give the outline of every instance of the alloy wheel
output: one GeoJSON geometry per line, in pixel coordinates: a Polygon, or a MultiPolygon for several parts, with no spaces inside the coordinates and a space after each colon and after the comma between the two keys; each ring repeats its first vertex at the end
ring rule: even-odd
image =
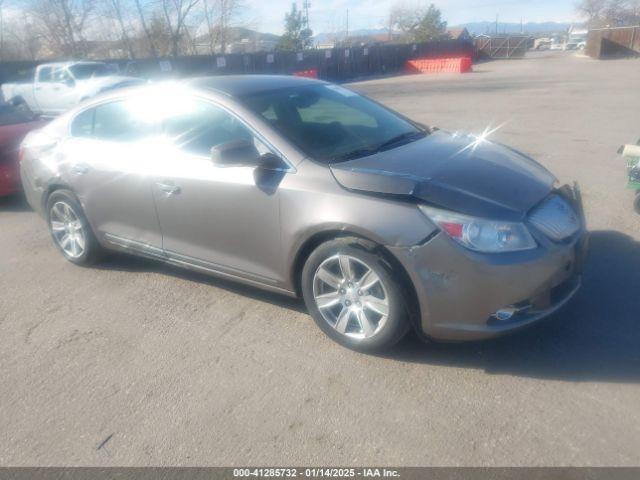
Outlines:
{"type": "Polygon", "coordinates": [[[79,258],[84,253],[86,246],[86,237],[84,229],[78,215],[69,204],[63,201],[58,201],[51,207],[50,214],[50,226],[55,240],[66,255],[72,258],[79,258]]]}
{"type": "Polygon", "coordinates": [[[313,283],[313,294],[316,305],[325,321],[340,334],[356,339],[363,339],[373,337],[383,328],[387,320],[390,310],[389,296],[383,282],[375,271],[363,261],[350,255],[338,254],[328,258],[321,263],[314,274],[313,283]]]}

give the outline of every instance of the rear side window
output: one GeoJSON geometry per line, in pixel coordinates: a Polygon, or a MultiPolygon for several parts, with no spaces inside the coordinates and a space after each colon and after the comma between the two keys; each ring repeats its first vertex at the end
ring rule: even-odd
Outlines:
{"type": "Polygon", "coordinates": [[[76,116],[71,126],[71,135],[75,137],[92,137],[94,115],[95,109],[90,109],[83,112],[76,116]]]}
{"type": "Polygon", "coordinates": [[[104,140],[119,142],[128,142],[140,140],[156,133],[155,121],[136,114],[130,107],[127,100],[119,100],[100,105],[94,108],[84,111],[75,118],[71,126],[71,135],[77,137],[89,137],[104,140]]]}

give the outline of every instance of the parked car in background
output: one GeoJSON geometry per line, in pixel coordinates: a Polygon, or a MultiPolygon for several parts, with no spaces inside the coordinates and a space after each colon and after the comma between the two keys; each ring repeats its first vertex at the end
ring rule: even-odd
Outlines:
{"type": "Polygon", "coordinates": [[[634,210],[640,215],[640,140],[635,145],[631,144],[624,145],[620,148],[618,153],[622,155],[626,162],[626,166],[628,175],[628,182],[627,184],[629,188],[635,191],[634,210]]]}
{"type": "Polygon", "coordinates": [[[534,40],[534,44],[533,49],[541,51],[545,50],[549,50],[552,43],[552,40],[548,38],[544,37],[543,38],[539,38],[534,40]]]}
{"type": "Polygon", "coordinates": [[[54,243],[67,260],[81,265],[95,260],[101,249],[122,250],[289,295],[301,295],[318,326],[335,341],[354,349],[372,351],[393,345],[412,327],[422,334],[435,339],[466,340],[491,337],[532,324],[562,307],[579,288],[586,235],[578,189],[558,186],[553,175],[529,157],[480,136],[462,135],[424,127],[344,87],[306,78],[255,75],[205,78],[117,91],[87,102],[25,138],[21,171],[28,202],[46,219],[54,243]]]}
{"type": "Polygon", "coordinates": [[[0,197],[11,195],[21,189],[19,173],[19,145],[27,133],[43,126],[48,122],[37,117],[30,112],[23,110],[19,110],[15,107],[6,103],[0,102],[0,197]]]}
{"type": "Polygon", "coordinates": [[[33,113],[47,115],[57,115],[69,109],[84,100],[106,91],[144,83],[144,79],[115,75],[109,68],[107,64],[100,62],[81,62],[47,63],[38,66],[35,70],[34,77],[29,83],[6,83],[1,86],[2,94],[5,100],[17,106],[26,105],[33,113]]]}

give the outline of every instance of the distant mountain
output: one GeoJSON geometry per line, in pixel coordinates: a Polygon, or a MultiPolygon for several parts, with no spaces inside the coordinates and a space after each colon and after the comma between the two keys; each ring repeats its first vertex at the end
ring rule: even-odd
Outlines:
{"type": "MultiPolygon", "coordinates": [[[[525,34],[558,33],[564,33],[573,25],[579,26],[579,24],[566,23],[562,22],[542,22],[538,23],[530,22],[524,24],[499,22],[498,25],[498,34],[517,34],[521,32],[521,27],[525,34]]],[[[471,35],[495,34],[496,30],[496,22],[484,21],[449,26],[449,28],[466,28],[471,35]]],[[[337,39],[343,39],[347,36],[345,31],[331,33],[325,32],[319,33],[313,37],[314,44],[320,44],[329,43],[337,39]]],[[[383,35],[388,35],[388,29],[384,28],[376,29],[361,29],[348,32],[350,38],[383,35]]]]}
{"type": "MultiPolygon", "coordinates": [[[[498,34],[508,33],[512,34],[521,33],[521,28],[524,33],[532,34],[545,33],[556,33],[565,32],[571,27],[572,23],[554,22],[545,22],[537,23],[529,22],[522,25],[519,23],[504,23],[498,22],[498,34]]],[[[496,34],[496,22],[483,21],[481,22],[474,22],[453,26],[451,28],[467,28],[470,34],[475,35],[492,34],[496,34]]]]}
{"type": "MultiPolygon", "coordinates": [[[[325,32],[319,33],[313,37],[313,42],[317,44],[321,44],[330,42],[336,39],[344,39],[348,33],[345,31],[341,31],[337,32],[329,33],[325,32]]],[[[348,34],[350,38],[357,37],[365,37],[379,35],[384,35],[388,34],[388,29],[384,28],[380,28],[376,29],[367,29],[349,30],[348,34]]]]}
{"type": "MultiPolygon", "coordinates": [[[[281,36],[270,33],[259,32],[257,31],[242,27],[229,27],[228,32],[228,42],[237,42],[246,39],[253,41],[277,41],[281,36]]],[[[203,34],[196,38],[196,42],[208,42],[208,34],[203,34]]]]}

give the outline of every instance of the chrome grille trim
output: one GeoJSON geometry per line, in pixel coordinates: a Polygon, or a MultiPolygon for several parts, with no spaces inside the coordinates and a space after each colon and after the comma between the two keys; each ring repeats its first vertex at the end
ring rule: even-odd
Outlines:
{"type": "Polygon", "coordinates": [[[529,221],[540,231],[554,241],[561,241],[574,235],[580,228],[580,221],[578,215],[568,202],[559,195],[555,194],[550,196],[541,204],[533,210],[529,216],[529,221]]]}

